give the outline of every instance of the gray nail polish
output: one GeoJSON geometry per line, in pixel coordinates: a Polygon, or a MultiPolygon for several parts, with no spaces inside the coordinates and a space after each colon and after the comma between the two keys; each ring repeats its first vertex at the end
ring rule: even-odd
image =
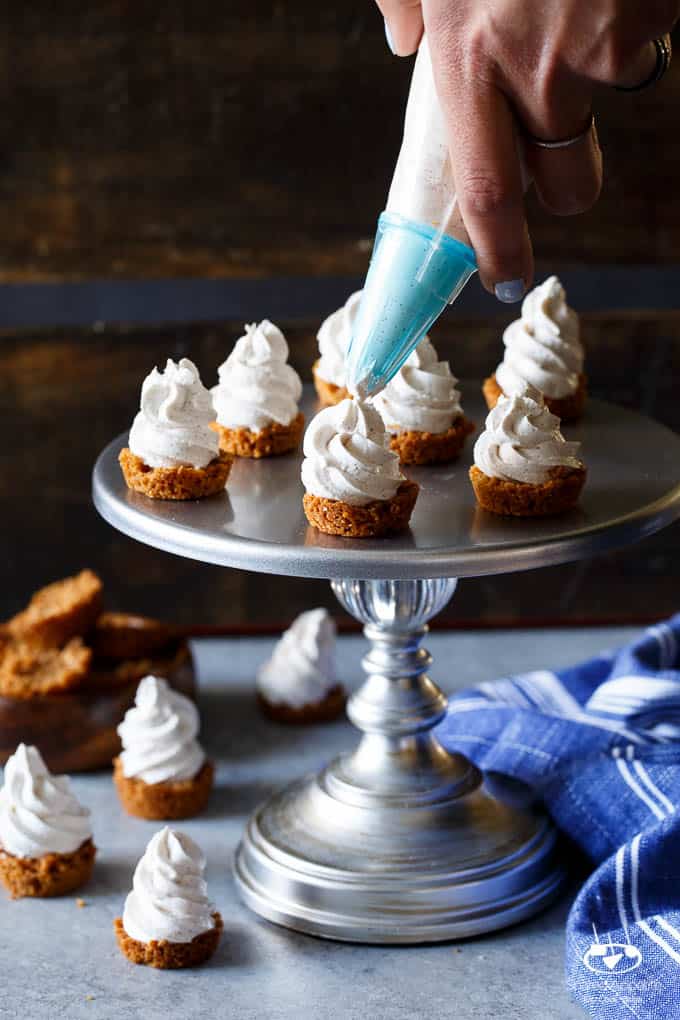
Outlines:
{"type": "Polygon", "coordinates": [[[386,40],[390,50],[394,56],[396,53],[390,29],[389,25],[386,19],[384,20],[385,34],[386,40]]]}
{"type": "Polygon", "coordinates": [[[502,303],[514,303],[521,300],[525,292],[525,286],[523,280],[518,279],[516,280],[506,281],[497,283],[494,288],[495,295],[502,303]]]}

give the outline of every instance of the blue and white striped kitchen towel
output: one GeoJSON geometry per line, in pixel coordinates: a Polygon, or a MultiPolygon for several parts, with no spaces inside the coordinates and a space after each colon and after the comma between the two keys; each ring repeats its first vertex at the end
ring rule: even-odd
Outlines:
{"type": "Polygon", "coordinates": [[[634,644],[560,672],[538,671],[481,685],[455,697],[436,735],[448,749],[463,752],[487,774],[501,774],[524,782],[541,797],[559,827],[583,849],[596,867],[574,901],[567,923],[566,976],[570,994],[598,1020],[680,1020],[680,758],[680,613],[668,622],[650,628],[634,644]]]}

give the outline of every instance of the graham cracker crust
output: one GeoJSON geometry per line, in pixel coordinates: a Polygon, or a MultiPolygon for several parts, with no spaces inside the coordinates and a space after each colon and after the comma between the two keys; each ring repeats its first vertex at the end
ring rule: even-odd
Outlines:
{"type": "Polygon", "coordinates": [[[226,453],[221,453],[204,468],[185,466],[169,468],[151,468],[126,447],[120,453],[119,462],[128,487],[133,490],[153,499],[166,500],[195,500],[217,494],[224,489],[233,461],[226,453]]]}
{"type": "Polygon", "coordinates": [[[550,479],[539,485],[518,482],[489,477],[474,464],[470,469],[469,475],[479,506],[486,511],[504,516],[537,517],[558,515],[572,509],[577,503],[587,475],[586,468],[571,468],[562,466],[552,469],[550,479]]]}
{"type": "Polygon", "coordinates": [[[121,952],[132,962],[139,965],[145,965],[160,969],[177,969],[198,966],[213,956],[218,946],[223,929],[223,922],[220,913],[216,911],[212,914],[214,926],[196,937],[188,943],[172,943],[166,940],[152,940],[146,944],[131,938],[124,929],[122,918],[117,918],[113,921],[116,938],[121,952]]]}
{"type": "Polygon", "coordinates": [[[467,436],[475,431],[475,425],[462,414],[445,433],[434,433],[411,430],[391,435],[390,448],[399,455],[402,464],[425,465],[449,462],[460,456],[467,436]]]}
{"type": "Polygon", "coordinates": [[[91,878],[96,852],[96,848],[92,839],[88,839],[76,850],[69,854],[51,853],[45,854],[37,858],[23,858],[12,855],[0,847],[0,881],[8,891],[12,899],[27,897],[53,897],[67,894],[84,885],[91,878]]]}
{"type": "Polygon", "coordinates": [[[9,634],[47,647],[64,645],[73,637],[87,633],[94,624],[101,611],[103,586],[99,577],[91,570],[85,569],[76,575],[52,583],[34,593],[27,607],[9,620],[6,625],[9,634]]]}
{"type": "Polygon", "coordinates": [[[4,638],[0,636],[0,696],[18,699],[28,699],[53,694],[62,694],[78,688],[87,680],[93,654],[80,637],[74,637],[62,648],[47,648],[24,639],[4,638]]]}
{"type": "Polygon", "coordinates": [[[210,427],[219,434],[220,449],[225,453],[234,456],[256,459],[287,454],[299,445],[304,430],[305,418],[300,411],[295,418],[285,426],[274,422],[258,432],[254,432],[247,428],[227,428],[214,421],[210,427]]]}
{"type": "Polygon", "coordinates": [[[345,387],[339,386],[322,378],[318,373],[319,358],[312,367],[314,384],[317,395],[322,406],[332,406],[337,404],[351,396],[349,392],[345,387]]]}
{"type": "Polygon", "coordinates": [[[213,785],[214,767],[210,761],[206,761],[195,777],[190,779],[149,784],[138,778],[124,776],[120,758],[116,757],[113,762],[114,769],[113,778],[119,798],[126,812],[135,817],[151,820],[169,820],[193,817],[201,812],[207,803],[213,785]]]}
{"type": "Polygon", "coordinates": [[[323,700],[298,707],[292,706],[282,703],[273,703],[260,693],[257,693],[257,702],[260,709],[265,716],[273,721],[288,725],[308,725],[333,721],[343,714],[346,702],[346,693],[342,685],[337,684],[328,691],[323,700]]]}
{"type": "Polygon", "coordinates": [[[406,530],[419,492],[418,484],[409,480],[404,480],[391,500],[377,500],[363,506],[354,506],[339,500],[329,499],[306,493],[303,498],[303,506],[308,522],[323,533],[352,538],[375,538],[397,533],[406,530]]]}

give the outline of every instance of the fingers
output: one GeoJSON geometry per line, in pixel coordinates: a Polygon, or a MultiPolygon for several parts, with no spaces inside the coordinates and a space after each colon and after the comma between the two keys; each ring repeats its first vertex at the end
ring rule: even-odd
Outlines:
{"type": "Polygon", "coordinates": [[[582,140],[567,148],[550,150],[527,143],[525,147],[526,161],[533,178],[536,192],[543,206],[555,215],[574,215],[585,211],[594,205],[600,194],[602,183],[602,155],[597,137],[595,124],[582,140]]]}
{"type": "Polygon", "coordinates": [[[622,72],[617,73],[615,79],[609,83],[624,88],[634,88],[652,76],[657,64],[657,51],[654,43],[650,41],[644,45],[630,61],[622,72]]]}
{"type": "MultiPolygon", "coordinates": [[[[524,154],[539,200],[551,212],[558,215],[573,215],[588,210],[598,199],[602,184],[602,156],[591,112],[592,85],[561,68],[556,69],[554,65],[543,67],[539,65],[533,90],[524,90],[521,95],[513,93],[513,104],[524,135],[524,154]],[[579,139],[566,147],[546,148],[531,142],[531,136],[544,141],[553,142],[573,138],[579,139]],[[590,122],[590,129],[584,133],[584,126],[590,122]]],[[[505,83],[510,92],[511,86],[505,83]]]]}
{"type": "Polygon", "coordinates": [[[477,256],[480,277],[484,286],[501,300],[511,302],[521,299],[533,276],[533,256],[525,217],[520,164],[513,114],[505,97],[492,83],[470,75],[454,54],[433,35],[428,35],[435,79],[448,130],[448,138],[459,206],[472,245],[477,256]]]}
{"type": "Polygon", "coordinates": [[[385,20],[385,31],[388,44],[395,55],[402,56],[409,56],[417,50],[423,31],[423,22],[421,6],[421,0],[376,0],[385,20]]]}

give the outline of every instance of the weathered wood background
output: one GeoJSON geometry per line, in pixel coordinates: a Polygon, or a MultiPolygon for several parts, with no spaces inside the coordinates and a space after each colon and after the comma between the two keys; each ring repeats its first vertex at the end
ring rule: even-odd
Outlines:
{"type": "MultiPolygon", "coordinates": [[[[2,274],[8,280],[128,276],[360,273],[397,151],[411,62],[392,57],[385,43],[382,20],[371,0],[166,0],[98,0],[62,3],[34,0],[26,4],[4,3],[0,12],[0,222],[2,226],[2,274]]],[[[607,187],[598,208],[573,224],[532,212],[535,246],[546,260],[674,260],[680,256],[679,132],[680,60],[676,60],[662,88],[629,97],[604,89],[597,102],[598,122],[608,168],[607,187]]]]}
{"type": "MultiPolygon", "coordinates": [[[[310,294],[319,278],[364,273],[375,221],[396,154],[410,66],[387,53],[381,19],[369,0],[275,2],[271,0],[170,0],[162,5],[143,0],[56,4],[35,0],[30,4],[5,4],[0,11],[0,225],[0,321],[3,284],[174,277],[309,277],[310,294]]],[[[134,327],[122,307],[111,323],[61,329],[18,329],[0,334],[0,409],[4,431],[0,452],[0,546],[6,582],[0,591],[0,618],[14,610],[36,585],[87,564],[103,572],[113,604],[161,614],[185,623],[276,626],[304,607],[335,604],[325,583],[258,576],[189,563],[133,543],[100,522],[89,500],[90,467],[102,446],[132,420],[143,375],[168,356],[191,355],[209,378],[240,331],[241,322],[164,327],[162,307],[155,327],[134,327]]],[[[630,98],[603,92],[597,103],[608,174],[604,196],[596,209],[575,221],[552,219],[531,208],[534,244],[546,268],[618,262],[672,264],[680,259],[680,193],[678,189],[680,70],[678,59],[662,88],[630,98]]],[[[587,563],[521,575],[462,583],[446,619],[494,621],[628,617],[669,613],[677,606],[680,529],[673,528],[635,548],[587,563]]],[[[652,309],[644,316],[617,312],[605,301],[584,319],[593,392],[637,407],[680,429],[680,315],[652,309]]],[[[480,377],[497,362],[505,311],[495,308],[489,316],[447,318],[434,335],[462,377],[480,377]]],[[[319,318],[297,315],[279,320],[291,343],[293,362],[308,377],[319,318]]]]}

